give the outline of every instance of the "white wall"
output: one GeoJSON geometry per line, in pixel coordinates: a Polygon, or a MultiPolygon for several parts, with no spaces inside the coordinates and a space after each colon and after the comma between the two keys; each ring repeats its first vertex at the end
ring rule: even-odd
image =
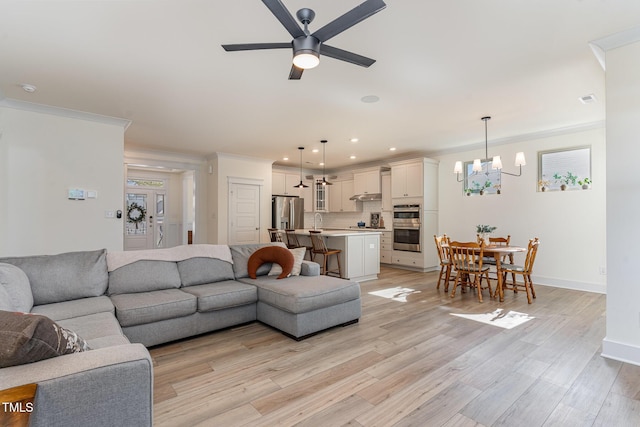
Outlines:
{"type": "MultiPolygon", "coordinates": [[[[105,211],[123,209],[123,154],[124,124],[101,122],[99,116],[84,115],[87,119],[60,116],[66,112],[50,108],[39,108],[39,113],[0,104],[0,256],[51,254],[69,251],[101,249],[123,250],[122,220],[105,218],[105,211]],[[98,192],[98,198],[81,201],[68,200],[67,193],[70,186],[98,192]]],[[[27,106],[13,102],[22,108],[27,106]]]]}
{"type": "Polygon", "coordinates": [[[498,227],[494,235],[501,236],[511,235],[511,243],[525,247],[530,238],[539,237],[541,242],[534,269],[534,283],[599,292],[606,292],[606,276],[599,273],[599,267],[606,267],[605,187],[605,129],[599,128],[580,132],[544,137],[493,147],[489,145],[489,156],[500,155],[506,172],[518,172],[513,164],[516,152],[524,151],[527,162],[520,177],[502,176],[502,195],[463,196],[463,183],[457,182],[453,169],[456,160],[467,161],[484,157],[484,147],[470,151],[436,157],[441,161],[439,172],[439,233],[445,233],[452,238],[466,241],[475,240],[476,224],[486,224],[498,227]],[[590,190],[582,190],[559,192],[537,192],[538,151],[579,146],[591,145],[593,185],[590,190]]]}
{"type": "Polygon", "coordinates": [[[640,365],[640,286],[637,271],[640,236],[640,228],[638,224],[640,216],[640,175],[637,170],[637,161],[640,156],[640,50],[640,42],[637,42],[606,52],[607,129],[607,254],[609,262],[607,300],[606,339],[603,342],[603,356],[640,365]]]}
{"type": "Polygon", "coordinates": [[[242,178],[262,181],[261,198],[260,223],[261,233],[260,242],[269,242],[268,229],[271,225],[271,198],[272,176],[272,161],[257,158],[217,153],[210,161],[212,172],[209,176],[208,184],[209,216],[208,224],[209,236],[209,243],[216,244],[226,244],[228,240],[229,184],[229,178],[242,178]]]}

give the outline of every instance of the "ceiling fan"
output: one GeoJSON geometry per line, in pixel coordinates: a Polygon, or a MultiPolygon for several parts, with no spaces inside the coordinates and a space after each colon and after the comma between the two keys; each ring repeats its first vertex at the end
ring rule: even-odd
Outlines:
{"type": "Polygon", "coordinates": [[[297,19],[303,24],[304,30],[300,27],[291,14],[280,0],[261,0],[293,37],[292,42],[273,43],[227,44],[221,46],[227,51],[233,51],[293,48],[293,64],[289,76],[289,80],[299,80],[304,70],[315,67],[319,64],[320,54],[336,59],[367,67],[373,64],[375,60],[347,51],[323,44],[328,40],[385,8],[386,6],[383,0],[368,0],[357,6],[313,33],[309,33],[308,26],[315,18],[315,12],[308,8],[301,9],[296,13],[297,19]]]}

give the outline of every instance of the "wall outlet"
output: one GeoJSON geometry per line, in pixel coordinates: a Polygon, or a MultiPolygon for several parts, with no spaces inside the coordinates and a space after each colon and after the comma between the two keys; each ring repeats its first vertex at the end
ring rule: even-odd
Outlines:
{"type": "Polygon", "coordinates": [[[115,218],[115,215],[114,211],[105,211],[105,218],[115,218]]]}

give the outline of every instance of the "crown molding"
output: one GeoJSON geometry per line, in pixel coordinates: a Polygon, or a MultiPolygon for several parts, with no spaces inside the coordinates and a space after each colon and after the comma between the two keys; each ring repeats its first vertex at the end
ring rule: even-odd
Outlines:
{"type": "Polygon", "coordinates": [[[4,98],[0,97],[0,107],[3,107],[57,116],[95,122],[122,127],[125,132],[131,123],[130,120],[80,111],[47,105],[18,100],[9,98],[4,98]]]}

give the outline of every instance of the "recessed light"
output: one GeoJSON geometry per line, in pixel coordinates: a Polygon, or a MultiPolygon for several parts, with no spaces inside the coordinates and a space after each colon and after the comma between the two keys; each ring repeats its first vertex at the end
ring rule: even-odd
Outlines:
{"type": "Polygon", "coordinates": [[[22,89],[26,92],[31,93],[35,92],[37,88],[36,87],[36,86],[29,84],[21,84],[22,89]]]}
{"type": "Polygon", "coordinates": [[[312,149],[313,154],[314,153],[318,153],[319,151],[319,149],[312,149]]]}
{"type": "Polygon", "coordinates": [[[350,158],[351,159],[356,159],[356,156],[355,155],[351,155],[350,158]]]}
{"type": "Polygon", "coordinates": [[[324,162],[320,162],[319,164],[320,166],[324,166],[324,162]]]}
{"type": "Polygon", "coordinates": [[[355,143],[356,143],[360,140],[357,138],[352,138],[351,137],[350,142],[355,143]]]}
{"type": "Polygon", "coordinates": [[[368,95],[363,97],[362,96],[361,101],[364,103],[374,103],[379,101],[381,99],[377,96],[373,95],[368,95]]]}
{"type": "Polygon", "coordinates": [[[392,147],[388,149],[390,150],[388,151],[396,151],[396,147],[392,147]]]}
{"type": "Polygon", "coordinates": [[[288,157],[284,157],[283,160],[283,161],[287,161],[290,159],[288,157]]]}

